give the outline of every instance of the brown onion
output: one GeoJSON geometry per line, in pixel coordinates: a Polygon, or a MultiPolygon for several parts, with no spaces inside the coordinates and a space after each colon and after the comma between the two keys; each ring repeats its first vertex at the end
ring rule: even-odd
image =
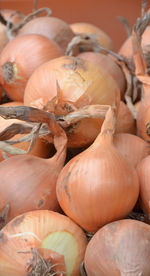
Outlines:
{"type": "MultiPolygon", "coordinates": [[[[10,21],[11,23],[15,24],[19,23],[22,19],[22,17],[19,13],[15,13],[11,18],[9,18],[10,16],[11,15],[16,11],[12,10],[2,9],[4,10],[0,10],[1,15],[2,15],[7,22],[8,18],[10,21]]],[[[0,21],[0,53],[1,53],[3,49],[9,41],[9,40],[7,36],[6,29],[6,25],[1,23],[0,21]]]]}
{"type": "MultiPolygon", "coordinates": [[[[58,115],[64,115],[78,108],[81,108],[86,105],[90,104],[117,105],[117,111],[120,100],[120,93],[118,85],[108,72],[107,72],[101,67],[91,62],[75,57],[62,56],[62,57],[50,61],[41,66],[33,73],[28,82],[25,91],[24,100],[24,104],[41,108],[46,105],[48,101],[52,101],[52,109],[51,111],[58,115]],[[57,83],[60,85],[58,90],[57,83]],[[40,79],[40,83],[36,81],[40,79]]],[[[103,120],[104,119],[85,119],[69,128],[67,133],[68,139],[68,147],[82,147],[91,143],[99,133],[103,120]]]]}
{"type": "Polygon", "coordinates": [[[150,257],[150,226],[144,223],[139,221],[126,219],[110,223],[102,228],[93,236],[88,245],[86,251],[84,260],[85,262],[85,266],[88,276],[125,276],[131,275],[134,276],[149,276],[150,274],[149,255],[150,257]]]}
{"type": "Polygon", "coordinates": [[[74,223],[67,217],[58,213],[46,210],[42,210],[25,213],[15,218],[1,231],[0,246],[0,275],[7,276],[20,276],[27,275],[25,276],[40,275],[53,275],[80,276],[80,264],[83,260],[87,242],[84,232],[74,223]]]}
{"type": "Polygon", "coordinates": [[[56,123],[52,114],[32,108],[27,108],[22,106],[14,108],[18,114],[25,114],[29,121],[35,122],[32,119],[32,114],[36,114],[36,121],[48,124],[51,131],[51,133],[54,137],[54,143],[56,150],[56,154],[52,158],[46,159],[40,158],[36,156],[30,155],[19,155],[11,157],[5,160],[0,163],[0,170],[1,174],[0,183],[0,192],[1,196],[0,205],[0,213],[8,203],[10,206],[10,210],[8,218],[8,221],[13,218],[17,215],[21,214],[27,211],[43,209],[59,210],[59,205],[56,196],[56,181],[59,174],[64,164],[66,155],[66,149],[67,139],[65,134],[63,130],[56,123]]]}
{"type": "Polygon", "coordinates": [[[128,133],[135,134],[136,130],[136,124],[135,119],[134,119],[132,114],[128,107],[124,102],[120,101],[120,103],[118,111],[117,122],[116,129],[116,133],[128,133]]]}
{"type": "Polygon", "coordinates": [[[115,135],[114,136],[114,144],[124,158],[125,159],[133,166],[136,168],[137,166],[141,161],[143,159],[150,154],[150,145],[145,141],[139,137],[128,133],[119,133],[115,135]]]}
{"type": "Polygon", "coordinates": [[[60,19],[55,17],[48,17],[44,16],[46,17],[41,17],[35,18],[28,22],[19,30],[18,35],[31,34],[38,34],[43,35],[51,40],[52,40],[58,44],[65,54],[65,51],[68,44],[74,36],[74,34],[70,27],[67,23],[60,19]]]}
{"type": "Polygon", "coordinates": [[[148,216],[149,221],[150,219],[150,187],[149,183],[150,175],[150,156],[147,156],[146,158],[142,160],[137,169],[138,174],[139,178],[140,188],[140,198],[142,207],[144,211],[148,216]]]}
{"type": "MultiPolygon", "coordinates": [[[[38,138],[34,146],[29,153],[29,154],[37,156],[44,158],[48,158],[50,154],[52,149],[52,145],[45,141],[46,140],[42,138],[38,138]]],[[[1,133],[4,129],[12,124],[16,123],[17,124],[21,123],[21,121],[16,119],[12,119],[6,120],[1,117],[0,118],[0,131],[1,133]]],[[[21,149],[25,151],[27,151],[29,147],[30,142],[22,142],[14,145],[14,147],[20,148],[21,149]]],[[[19,106],[23,106],[23,103],[19,102],[10,102],[8,103],[7,103],[0,105],[0,107],[4,107],[19,106]]],[[[11,140],[17,140],[24,136],[24,134],[18,134],[14,136],[13,137],[11,140]]],[[[2,153],[2,150],[0,150],[0,161],[4,160],[4,157],[2,153]]],[[[8,155],[10,158],[10,154],[6,154],[8,158],[8,155]]]]}
{"type": "Polygon", "coordinates": [[[113,143],[113,137],[115,120],[114,115],[110,108],[108,111],[100,133],[92,145],[84,151],[69,161],[62,170],[59,175],[56,188],[58,201],[61,207],[66,214],[84,229],[90,232],[94,232],[104,225],[112,221],[123,218],[132,210],[137,200],[139,192],[139,186],[137,174],[134,168],[126,161],[115,147],[113,143]]]}
{"type": "Polygon", "coordinates": [[[70,25],[70,26],[74,33],[78,34],[79,33],[96,34],[96,38],[101,46],[102,46],[108,49],[112,50],[113,48],[113,43],[110,37],[102,30],[98,27],[92,24],[83,22],[78,22],[70,25]]]}
{"type": "Polygon", "coordinates": [[[110,74],[118,84],[119,88],[120,88],[121,98],[122,100],[124,97],[124,95],[126,87],[126,83],[125,76],[122,70],[121,69],[113,59],[111,56],[107,55],[107,56],[103,54],[99,53],[89,52],[83,52],[85,53],[81,53],[77,56],[83,59],[91,61],[99,65],[104,68],[104,69],[110,73],[110,74]]]}
{"type": "Polygon", "coordinates": [[[24,92],[27,81],[32,73],[37,67],[45,62],[62,55],[62,51],[56,44],[45,37],[40,35],[30,34],[31,35],[26,35],[18,37],[9,42],[5,48],[2,52],[0,58],[0,82],[3,87],[7,93],[8,97],[15,101],[23,101],[24,92]]]}

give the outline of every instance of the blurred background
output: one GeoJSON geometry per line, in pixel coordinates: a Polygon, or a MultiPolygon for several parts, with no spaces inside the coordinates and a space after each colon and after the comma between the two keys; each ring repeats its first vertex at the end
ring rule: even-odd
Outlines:
{"type": "MultiPolygon", "coordinates": [[[[141,13],[141,0],[37,0],[37,8],[43,7],[47,7],[51,8],[53,16],[58,17],[62,19],[68,23],[83,22],[93,23],[99,27],[109,35],[112,39],[114,43],[115,49],[117,52],[127,36],[126,32],[122,24],[117,20],[117,16],[124,16],[128,20],[130,27],[134,24],[136,19],[141,13]]],[[[30,13],[33,8],[33,0],[0,0],[0,9],[16,9],[26,14],[30,13]]],[[[147,3],[150,4],[150,0],[147,0],[147,3]]]]}

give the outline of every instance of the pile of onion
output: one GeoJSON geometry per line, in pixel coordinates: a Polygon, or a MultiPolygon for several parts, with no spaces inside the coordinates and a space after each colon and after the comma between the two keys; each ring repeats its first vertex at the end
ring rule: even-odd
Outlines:
{"type": "MultiPolygon", "coordinates": [[[[29,154],[37,156],[44,158],[48,158],[50,155],[52,149],[52,145],[47,142],[46,141],[46,140],[42,138],[38,138],[35,144],[29,153],[29,154]]],[[[5,120],[4,118],[0,117],[0,132],[1,132],[6,128],[13,124],[20,124],[21,122],[20,120],[14,119],[5,120]]],[[[29,141],[22,141],[24,142],[20,142],[14,145],[14,147],[16,147],[22,150],[27,152],[29,147],[30,143],[29,141]]],[[[19,102],[10,102],[8,103],[7,103],[0,105],[0,107],[23,106],[23,103],[19,102]]],[[[19,140],[19,139],[24,137],[26,135],[22,134],[18,134],[14,136],[13,137],[13,138],[9,140],[19,140]]],[[[4,156],[2,152],[2,150],[0,150],[0,161],[4,160],[4,156]]],[[[7,158],[9,156],[10,158],[10,154],[6,154],[7,158]]]]}
{"type": "Polygon", "coordinates": [[[139,221],[126,219],[127,220],[122,220],[111,223],[103,227],[93,236],[88,245],[86,251],[84,260],[85,264],[85,268],[88,276],[92,276],[96,275],[103,276],[116,276],[120,275],[125,276],[125,275],[140,276],[140,275],[149,276],[150,274],[149,255],[150,257],[150,226],[144,223],[139,221]]]}
{"type": "Polygon", "coordinates": [[[9,98],[15,101],[23,101],[24,92],[27,81],[36,68],[47,61],[53,59],[62,55],[62,51],[56,43],[45,37],[41,35],[29,34],[31,35],[26,35],[18,37],[10,41],[6,46],[2,52],[0,58],[0,83],[4,89],[9,98]]]}
{"type": "Polygon", "coordinates": [[[93,34],[101,46],[105,47],[107,49],[112,50],[113,48],[113,43],[110,37],[102,30],[98,27],[92,24],[84,22],[78,22],[70,25],[70,26],[74,33],[78,35],[79,34],[86,33],[87,35],[89,34],[93,34]]]}
{"type": "Polygon", "coordinates": [[[84,229],[90,232],[94,232],[104,225],[112,221],[124,218],[134,207],[138,198],[139,192],[139,186],[137,174],[133,166],[130,165],[121,155],[114,145],[113,140],[113,135],[115,131],[115,117],[111,107],[107,112],[105,120],[102,126],[101,131],[92,145],[69,161],[61,171],[58,178],[56,188],[58,201],[61,207],[66,214],[84,229]]]}
{"type": "Polygon", "coordinates": [[[7,38],[6,27],[7,22],[8,18],[9,20],[12,24],[16,24],[20,22],[21,20],[22,22],[22,15],[18,14],[20,13],[15,13],[15,11],[13,10],[0,10],[0,13],[3,17],[5,21],[6,19],[6,22],[4,22],[4,25],[1,21],[0,24],[0,53],[1,53],[3,49],[9,41],[8,36],[7,38]],[[14,15],[11,17],[10,17],[13,13],[14,15]]]}
{"type": "Polygon", "coordinates": [[[74,36],[74,34],[72,30],[68,24],[64,21],[58,18],[54,17],[53,17],[41,16],[43,17],[34,18],[30,21],[25,24],[18,32],[18,35],[33,34],[39,34],[44,36],[52,40],[59,45],[63,52],[64,54],[68,44],[74,36]]]}
{"type": "Polygon", "coordinates": [[[44,159],[36,156],[30,155],[17,155],[9,158],[5,160],[0,163],[0,172],[1,176],[0,181],[0,192],[1,196],[0,205],[0,212],[2,212],[9,203],[10,211],[8,215],[7,222],[13,218],[17,215],[21,214],[27,211],[37,210],[42,209],[48,209],[56,211],[60,209],[56,196],[56,181],[59,174],[64,164],[66,156],[66,150],[67,138],[62,128],[56,123],[55,118],[52,114],[32,108],[27,108],[23,106],[14,107],[18,115],[19,114],[25,114],[28,122],[36,122],[47,123],[51,132],[51,134],[54,138],[54,145],[56,149],[56,152],[54,156],[48,159],[44,159]]]}
{"type": "Polygon", "coordinates": [[[40,210],[26,213],[13,219],[1,232],[0,243],[0,275],[7,276],[19,276],[23,275],[32,276],[37,275],[80,276],[80,264],[83,260],[87,242],[85,234],[77,225],[64,215],[46,210],[40,210]]]}
{"type": "MultiPolygon", "coordinates": [[[[49,107],[47,110],[51,111],[58,115],[64,115],[72,111],[87,105],[91,104],[116,105],[116,113],[118,110],[120,99],[120,91],[117,83],[107,71],[101,66],[101,67],[89,61],[81,59],[77,57],[62,56],[62,57],[54,59],[42,65],[34,71],[27,84],[24,96],[24,104],[30,106],[34,106],[39,108],[43,108],[49,100],[49,107]],[[40,83],[36,81],[40,79],[40,83]]],[[[84,119],[67,130],[68,142],[68,147],[82,147],[91,143],[99,133],[103,120],[104,119],[84,119]]]]}

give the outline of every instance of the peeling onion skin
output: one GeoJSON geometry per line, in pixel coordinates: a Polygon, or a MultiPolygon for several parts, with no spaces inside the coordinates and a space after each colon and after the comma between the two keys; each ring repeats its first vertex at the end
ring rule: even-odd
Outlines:
{"type": "Polygon", "coordinates": [[[37,67],[46,62],[54,58],[59,57],[63,54],[60,48],[56,43],[41,35],[35,34],[29,34],[23,36],[17,37],[10,41],[3,50],[0,57],[0,83],[5,90],[6,93],[9,98],[15,101],[23,101],[25,87],[28,80],[31,75],[37,67]]]}
{"type": "Polygon", "coordinates": [[[139,221],[126,219],[126,220],[117,221],[109,224],[100,229],[92,238],[89,243],[86,250],[84,262],[85,262],[85,266],[88,276],[130,276],[138,276],[142,275],[145,276],[149,276],[150,274],[149,255],[150,257],[150,226],[144,223],[139,221]]]}
{"type": "Polygon", "coordinates": [[[1,232],[0,243],[0,275],[7,276],[20,276],[29,275],[26,270],[27,266],[33,257],[31,253],[31,249],[41,248],[41,243],[49,234],[60,231],[65,231],[71,234],[75,239],[78,246],[78,253],[72,273],[66,276],[79,276],[80,274],[79,270],[80,264],[83,260],[87,244],[87,240],[85,235],[81,228],[78,226],[67,217],[58,213],[52,211],[44,210],[39,211],[28,212],[16,217],[4,227],[1,232]],[[14,235],[21,234],[24,233],[22,236],[12,237],[14,235]]]}
{"type": "Polygon", "coordinates": [[[64,54],[68,44],[72,39],[75,35],[70,27],[67,23],[60,19],[55,17],[50,17],[41,17],[35,18],[28,22],[19,30],[18,35],[31,34],[38,34],[43,35],[51,40],[52,40],[59,45],[63,52],[64,54]]]}
{"type": "Polygon", "coordinates": [[[140,187],[140,200],[141,206],[144,212],[146,213],[149,220],[150,222],[150,182],[149,184],[150,178],[150,155],[148,156],[142,160],[138,167],[137,166],[137,171],[139,179],[140,187]]]}

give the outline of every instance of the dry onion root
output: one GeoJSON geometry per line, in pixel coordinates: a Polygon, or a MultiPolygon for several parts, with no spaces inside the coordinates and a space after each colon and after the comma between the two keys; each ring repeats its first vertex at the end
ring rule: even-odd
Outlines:
{"type": "Polygon", "coordinates": [[[121,155],[115,147],[113,143],[113,135],[115,131],[115,117],[111,107],[108,111],[100,133],[92,145],[84,151],[69,161],[61,171],[58,178],[56,187],[58,200],[61,207],[66,214],[88,232],[94,232],[104,225],[112,221],[125,217],[134,207],[138,198],[139,192],[139,186],[137,174],[135,170],[121,155]]]}
{"type": "Polygon", "coordinates": [[[93,237],[90,241],[87,247],[84,260],[85,264],[85,268],[88,276],[92,276],[96,275],[103,276],[119,276],[117,275],[125,276],[130,275],[135,276],[139,275],[149,276],[150,274],[149,258],[150,254],[150,226],[144,223],[139,221],[126,219],[127,220],[122,220],[111,223],[101,228],[93,237]]]}
{"type": "Polygon", "coordinates": [[[55,212],[44,210],[36,211],[26,213],[17,217],[7,224],[0,233],[0,275],[7,276],[21,276],[25,275],[30,276],[41,275],[75,276],[79,276],[80,274],[79,270],[80,264],[83,260],[87,242],[84,232],[74,223],[67,217],[55,212]]]}
{"type": "MultiPolygon", "coordinates": [[[[66,150],[67,138],[62,128],[56,123],[55,118],[52,114],[47,112],[32,108],[21,106],[17,108],[9,107],[13,114],[13,110],[17,110],[17,114],[20,119],[25,120],[29,122],[47,123],[52,135],[54,138],[54,143],[56,150],[56,154],[52,158],[46,159],[40,158],[32,155],[28,155],[14,156],[7,159],[0,163],[0,169],[1,173],[0,184],[0,191],[1,195],[0,208],[0,213],[4,210],[6,205],[9,204],[10,206],[10,211],[8,215],[7,221],[8,221],[15,217],[15,216],[30,210],[48,209],[56,211],[60,209],[56,196],[56,181],[59,174],[64,164],[66,155],[66,150]]],[[[1,107],[1,111],[6,109],[1,107]]]]}

